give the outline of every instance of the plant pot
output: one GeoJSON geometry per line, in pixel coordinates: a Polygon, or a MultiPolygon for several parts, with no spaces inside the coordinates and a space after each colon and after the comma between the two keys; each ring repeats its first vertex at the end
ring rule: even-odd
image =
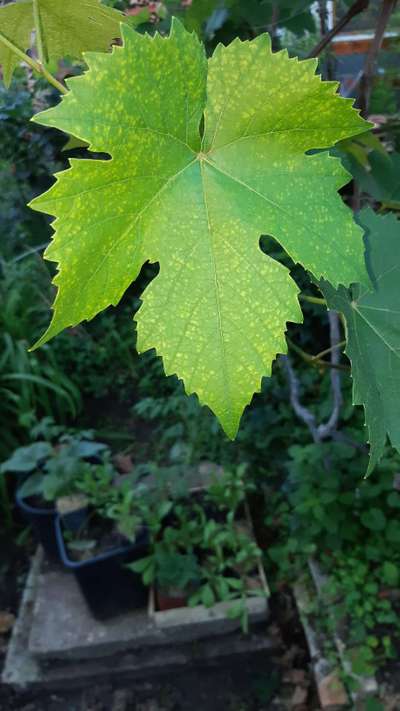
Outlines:
{"type": "MultiPolygon", "coordinates": [[[[168,607],[161,608],[159,596],[151,586],[149,598],[148,614],[153,623],[158,627],[167,630],[179,629],[192,640],[210,635],[224,634],[240,627],[240,621],[236,619],[228,619],[227,612],[234,605],[233,601],[219,602],[209,608],[200,604],[194,607],[188,607],[186,602],[182,605],[174,604],[168,607]]],[[[264,571],[261,562],[257,565],[259,586],[266,592],[264,597],[246,597],[246,606],[250,623],[262,622],[268,617],[269,611],[268,599],[269,591],[264,571]]]]}
{"type": "MultiPolygon", "coordinates": [[[[160,604],[160,595],[153,585],[150,589],[148,612],[149,617],[156,627],[162,628],[165,632],[179,629],[180,637],[192,640],[203,638],[210,635],[214,636],[232,631],[240,627],[240,620],[230,618],[227,614],[235,602],[231,600],[216,603],[210,608],[200,604],[190,608],[185,604],[176,604],[176,600],[170,599],[174,604],[164,608],[160,604]]],[[[245,601],[249,622],[254,623],[263,621],[269,616],[269,590],[264,569],[261,561],[257,563],[257,588],[263,590],[264,596],[256,597],[251,595],[251,588],[249,584],[249,593],[245,601]]],[[[255,536],[249,508],[246,501],[243,506],[243,520],[239,523],[244,526],[255,541],[255,536]]]]}
{"type": "Polygon", "coordinates": [[[64,527],[72,532],[77,532],[84,526],[88,515],[88,509],[87,498],[81,495],[73,495],[71,496],[61,497],[56,500],[56,513],[62,517],[63,525],[64,527]]]}
{"type": "Polygon", "coordinates": [[[35,536],[38,541],[42,546],[48,558],[53,562],[60,563],[60,558],[55,531],[55,522],[57,514],[55,508],[45,508],[35,507],[31,505],[24,499],[20,496],[18,489],[16,495],[16,502],[24,517],[31,526],[35,536]]]}
{"type": "Polygon", "coordinates": [[[158,610],[163,611],[179,608],[184,608],[187,604],[187,596],[181,591],[176,591],[156,589],[156,594],[157,604],[158,610]]]}
{"type": "Polygon", "coordinates": [[[126,569],[126,564],[134,561],[148,554],[148,531],[143,531],[136,542],[132,544],[128,542],[124,545],[112,549],[84,561],[75,561],[70,558],[63,536],[63,517],[57,516],[55,522],[56,536],[60,558],[65,568],[73,573],[78,583],[87,604],[92,614],[96,619],[103,620],[119,615],[134,609],[146,607],[148,596],[148,590],[142,583],[141,575],[126,569]]]}

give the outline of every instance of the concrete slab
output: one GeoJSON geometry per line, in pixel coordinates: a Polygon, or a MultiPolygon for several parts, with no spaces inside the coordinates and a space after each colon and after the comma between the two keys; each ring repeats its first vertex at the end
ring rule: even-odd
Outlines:
{"type": "MultiPolygon", "coordinates": [[[[119,617],[100,622],[92,617],[73,575],[62,570],[44,570],[39,572],[36,578],[36,588],[31,627],[28,643],[30,652],[40,662],[45,661],[91,659],[104,657],[144,648],[177,645],[206,638],[225,635],[238,628],[240,624],[237,620],[230,620],[217,608],[214,615],[210,609],[207,619],[193,617],[193,610],[187,611],[190,624],[179,624],[172,615],[174,624],[161,627],[150,617],[147,609],[134,610],[119,617]]],[[[267,605],[265,599],[263,609],[253,616],[256,622],[260,622],[267,617],[267,605]]],[[[257,602],[262,601],[254,597],[257,602]]]]}
{"type": "Polygon", "coordinates": [[[135,610],[118,617],[101,622],[93,618],[85,602],[74,576],[62,570],[41,571],[37,579],[37,588],[33,610],[31,631],[29,637],[29,648],[34,657],[40,660],[52,659],[71,660],[110,656],[118,652],[145,646],[163,644],[164,636],[149,620],[146,609],[135,610]]]}
{"type": "Polygon", "coordinates": [[[92,681],[111,682],[146,678],[174,673],[192,666],[206,666],[227,663],[244,655],[276,653],[280,642],[269,633],[266,623],[257,626],[251,635],[245,636],[237,632],[195,640],[176,637],[176,630],[172,639],[169,633],[159,629],[148,618],[147,611],[138,611],[103,623],[93,620],[73,576],[58,570],[45,570],[41,556],[39,552],[33,562],[26,586],[17,622],[14,628],[1,680],[17,689],[35,688],[59,690],[84,687],[92,681]]]}

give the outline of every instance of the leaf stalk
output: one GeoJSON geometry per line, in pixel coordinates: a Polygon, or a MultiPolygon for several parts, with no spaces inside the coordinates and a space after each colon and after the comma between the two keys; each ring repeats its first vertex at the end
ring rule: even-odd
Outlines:
{"type": "Polygon", "coordinates": [[[0,42],[18,56],[18,57],[35,71],[40,74],[54,87],[62,94],[67,94],[68,92],[67,88],[56,79],[46,68],[41,62],[34,59],[17,47],[14,43],[9,40],[0,32],[0,42]]]}
{"type": "Polygon", "coordinates": [[[310,303],[318,305],[327,306],[326,300],[322,298],[310,296],[305,294],[300,294],[299,297],[300,299],[309,303],[310,303]]]}
{"type": "Polygon", "coordinates": [[[45,59],[43,38],[42,33],[40,13],[39,9],[38,0],[33,0],[33,6],[34,24],[36,36],[36,41],[39,61],[43,66],[45,63],[45,59]]]}

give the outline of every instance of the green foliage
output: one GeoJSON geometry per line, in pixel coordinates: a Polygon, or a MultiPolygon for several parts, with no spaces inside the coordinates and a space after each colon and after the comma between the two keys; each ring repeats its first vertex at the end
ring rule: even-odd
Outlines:
{"type": "Polygon", "coordinates": [[[400,621],[392,591],[398,588],[400,565],[398,508],[400,504],[400,494],[397,487],[400,459],[391,457],[383,458],[374,476],[361,480],[364,462],[358,451],[352,447],[339,443],[294,446],[289,450],[288,475],[282,492],[276,493],[267,489],[267,515],[265,521],[272,536],[278,530],[277,538],[266,548],[266,556],[277,572],[276,584],[295,579],[306,570],[308,557],[315,556],[330,579],[323,596],[324,602],[313,610],[320,622],[332,634],[345,627],[353,673],[369,674],[393,654],[393,642],[400,637],[400,621]]]}
{"type": "Polygon", "coordinates": [[[369,107],[370,114],[392,114],[396,113],[398,106],[396,91],[393,84],[393,81],[388,78],[380,76],[374,83],[372,89],[369,107]]]}
{"type": "MultiPolygon", "coordinates": [[[[112,9],[102,6],[99,0],[70,0],[66,3],[62,0],[23,0],[23,2],[15,2],[0,8],[0,33],[24,52],[31,47],[31,32],[35,30],[37,44],[40,34],[43,51],[43,58],[45,62],[57,60],[67,56],[81,59],[83,51],[106,51],[110,46],[112,40],[120,36],[120,23],[125,20],[124,15],[112,9]],[[38,24],[34,13],[37,8],[38,24]]],[[[2,42],[0,36],[0,63],[3,67],[3,73],[6,86],[10,84],[14,71],[20,60],[16,54],[2,42]]]]}
{"type": "Polygon", "coordinates": [[[354,380],[353,403],[364,406],[371,450],[368,472],[372,471],[382,454],[388,436],[392,445],[400,451],[400,421],[398,415],[398,400],[400,373],[398,334],[398,280],[400,265],[400,224],[393,215],[379,216],[367,209],[360,214],[360,222],[368,229],[367,240],[367,259],[374,290],[369,292],[358,284],[349,292],[343,288],[336,292],[328,285],[322,285],[329,307],[342,312],[346,320],[347,342],[346,352],[352,363],[352,375],[354,380]]]}
{"type": "Polygon", "coordinates": [[[39,354],[28,354],[28,347],[30,336],[34,338],[41,326],[45,307],[40,283],[43,278],[40,265],[29,258],[21,262],[0,263],[0,341],[1,345],[0,366],[0,393],[2,404],[0,415],[2,438],[0,445],[0,458],[4,457],[26,437],[30,426],[43,416],[51,416],[63,422],[76,415],[81,406],[81,398],[79,390],[60,366],[51,346],[46,348],[39,354]]]}
{"type": "Polygon", "coordinates": [[[190,607],[200,604],[210,607],[219,602],[231,600],[235,603],[229,611],[229,617],[241,617],[243,629],[247,630],[247,618],[246,597],[253,594],[266,594],[263,590],[249,588],[248,578],[256,571],[261,552],[249,532],[246,525],[242,523],[243,513],[238,507],[244,500],[246,491],[252,489],[251,484],[242,479],[243,470],[226,472],[199,497],[181,494],[174,502],[165,498],[165,488],[148,489],[145,485],[135,489],[136,493],[132,499],[132,510],[140,511],[143,522],[148,528],[151,540],[150,555],[129,565],[132,570],[140,573],[146,585],[154,583],[165,591],[179,590],[187,595],[190,607]],[[230,494],[224,497],[222,490],[225,485],[230,494]]]}
{"type": "Polygon", "coordinates": [[[219,40],[226,44],[237,36],[246,39],[257,35],[271,27],[275,30],[277,14],[280,28],[285,28],[296,35],[302,35],[306,32],[315,32],[315,23],[310,8],[312,4],[311,0],[280,0],[273,2],[269,0],[195,0],[190,4],[186,6],[176,0],[166,0],[166,6],[171,13],[180,17],[186,28],[190,31],[194,30],[208,43],[213,47],[219,40]]]}
{"type": "Polygon", "coordinates": [[[55,108],[36,117],[38,122],[64,129],[91,144],[91,150],[110,152],[114,161],[74,162],[72,169],[60,175],[53,189],[32,203],[36,210],[57,214],[57,234],[46,255],[59,264],[58,291],[52,324],[37,345],[43,344],[62,329],[88,319],[112,303],[117,303],[147,258],[160,263],[160,273],[146,290],[137,318],[139,351],[155,348],[163,357],[166,374],[176,372],[183,380],[188,393],[193,392],[216,413],[229,437],[235,437],[242,411],[260,385],[262,375],[269,374],[273,357],[286,349],[284,333],[287,320],[301,321],[296,286],[285,269],[258,249],[259,236],[266,231],[280,240],[293,259],[335,284],[366,280],[361,233],[335,191],[348,179],[339,162],[323,153],[305,157],[306,150],[326,147],[343,138],[365,130],[368,126],[347,103],[334,93],[335,85],[322,83],[314,74],[317,62],[291,62],[284,53],[272,54],[267,34],[250,43],[234,43],[227,48],[219,47],[210,61],[208,75],[204,52],[196,39],[175,22],[169,39],[143,37],[124,28],[124,47],[110,56],[90,55],[88,74],[70,81],[71,93],[55,108]],[[120,90],[121,109],[116,122],[114,91],[134,53],[134,68],[120,90]],[[146,83],[153,71],[157,71],[158,93],[148,92],[146,83]],[[123,118],[136,128],[124,140],[122,152],[123,118]],[[251,156],[257,154],[262,170],[255,174],[251,156]],[[176,61],[185,66],[184,76],[172,71],[176,61]],[[160,176],[155,180],[141,177],[145,169],[160,176]],[[204,110],[204,137],[199,136],[199,124],[204,110]],[[238,86],[235,71],[242,66],[242,80],[238,86]],[[257,320],[249,318],[258,303],[257,320]],[[97,117],[109,116],[107,127],[97,117]],[[246,323],[246,339],[242,339],[242,323],[246,323]],[[192,206],[182,214],[181,203],[192,206]],[[341,245],[334,243],[339,229],[341,245]],[[314,98],[303,104],[310,91],[314,98]],[[324,247],[320,242],[321,229],[324,233],[324,247]],[[167,244],[164,238],[166,228],[170,236],[167,244]],[[133,142],[128,154],[126,140],[133,142]]]}
{"type": "MultiPolygon", "coordinates": [[[[9,459],[2,463],[0,469],[1,475],[8,472],[30,474],[19,488],[19,492],[22,497],[27,498],[34,496],[49,502],[53,502],[61,496],[66,496],[77,492],[77,481],[86,473],[86,478],[91,467],[86,461],[105,454],[106,445],[93,441],[91,431],[72,434],[62,434],[53,445],[46,441],[38,441],[28,446],[18,448],[9,459]]],[[[57,427],[53,432],[58,433],[57,427]]]]}
{"type": "Polygon", "coordinates": [[[2,198],[2,206],[0,226],[1,254],[3,258],[8,259],[18,256],[24,251],[36,244],[46,243],[50,235],[46,219],[28,209],[26,204],[36,194],[49,186],[49,168],[56,170],[58,165],[54,159],[58,136],[54,144],[54,133],[46,133],[29,122],[32,114],[42,102],[41,90],[39,88],[36,97],[28,90],[27,82],[17,81],[8,91],[0,85],[0,187],[2,198]]]}
{"type": "Polygon", "coordinates": [[[166,592],[175,591],[185,591],[192,585],[199,582],[201,575],[199,565],[197,560],[193,553],[184,554],[177,551],[166,550],[160,545],[155,548],[154,554],[135,563],[131,564],[130,568],[136,572],[141,573],[146,584],[152,583],[156,579],[160,589],[166,592]]]}
{"type": "Polygon", "coordinates": [[[396,210],[400,209],[400,186],[399,182],[400,158],[400,154],[396,152],[390,154],[386,154],[381,151],[374,150],[369,154],[366,166],[352,164],[352,171],[361,189],[383,205],[396,210]]]}
{"type": "Polygon", "coordinates": [[[134,334],[125,309],[120,309],[117,313],[106,312],[88,327],[66,332],[50,345],[62,372],[69,372],[73,363],[73,372],[71,376],[84,398],[100,398],[105,397],[116,402],[131,402],[137,386],[151,358],[147,358],[146,363],[139,364],[134,348],[134,334]]]}

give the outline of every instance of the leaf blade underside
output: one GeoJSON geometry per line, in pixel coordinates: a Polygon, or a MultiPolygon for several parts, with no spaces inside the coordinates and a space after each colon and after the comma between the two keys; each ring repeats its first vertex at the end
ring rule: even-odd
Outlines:
{"type": "MultiPolygon", "coordinates": [[[[104,6],[98,0],[38,0],[42,37],[46,61],[58,60],[66,56],[81,58],[84,51],[107,51],[113,39],[120,37],[120,23],[125,20],[124,15],[115,9],[104,6]]],[[[0,8],[0,31],[24,53],[31,47],[31,34],[35,26],[32,0],[22,0],[21,2],[13,3],[0,8]]],[[[21,60],[14,53],[0,42],[0,64],[3,68],[5,86],[9,86],[14,72],[21,60]]]]}
{"type": "MultiPolygon", "coordinates": [[[[286,268],[260,251],[259,242],[262,233],[274,236],[294,259],[315,273],[337,282],[367,281],[363,260],[362,232],[336,192],[349,179],[338,160],[325,154],[305,155],[305,150],[324,147],[354,132],[364,132],[366,124],[348,104],[314,76],[316,62],[294,63],[284,53],[272,54],[268,36],[218,49],[208,65],[200,41],[175,21],[169,38],[141,36],[123,27],[124,46],[109,55],[86,54],[89,72],[67,82],[70,91],[58,106],[35,117],[38,123],[59,128],[90,144],[90,150],[109,153],[112,160],[72,160],[70,169],[60,174],[54,187],[31,203],[34,209],[56,215],[56,235],[44,256],[60,264],[55,280],[58,290],[52,324],[37,345],[41,345],[66,327],[91,318],[109,304],[116,304],[147,260],[160,263],[160,272],[146,290],[137,317],[139,352],[153,348],[162,356],[166,374],[178,373],[188,393],[193,392],[216,413],[229,437],[235,437],[243,409],[270,370],[277,352],[286,352],[285,323],[303,320],[297,298],[298,289],[286,268]],[[276,116],[268,100],[273,88],[267,83],[271,68],[277,71],[276,82],[304,83],[308,94],[323,93],[322,107],[335,105],[340,128],[322,129],[316,120],[309,130],[300,130],[301,115],[289,126],[278,100],[276,116]],[[249,53],[251,73],[243,79],[243,97],[253,92],[256,114],[240,115],[240,96],[231,82],[239,63],[249,53]],[[343,237],[331,248],[326,238],[338,222],[343,237]],[[218,111],[219,80],[226,85],[223,116],[218,111]],[[198,129],[205,109],[205,132],[202,140],[198,129]],[[266,85],[253,83],[265,73],[266,85]],[[282,131],[270,131],[280,121],[282,131]],[[243,120],[248,130],[243,141],[243,120]]],[[[298,92],[297,102],[306,102],[298,92]]]]}

